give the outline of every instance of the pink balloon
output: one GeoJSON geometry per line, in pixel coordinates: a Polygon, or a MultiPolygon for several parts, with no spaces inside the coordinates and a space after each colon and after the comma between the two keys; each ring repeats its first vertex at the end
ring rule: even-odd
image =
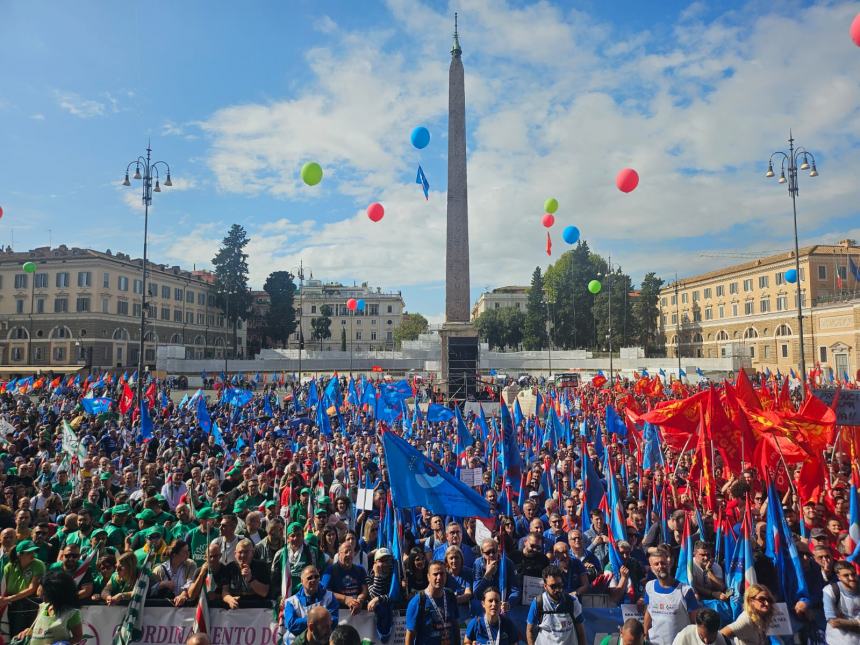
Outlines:
{"type": "Polygon", "coordinates": [[[639,180],[639,175],[633,168],[624,168],[616,175],[616,185],[619,190],[626,193],[633,191],[638,186],[639,180]]]}
{"type": "Polygon", "coordinates": [[[3,210],[1,206],[0,208],[0,218],[2,218],[3,214],[3,210]]]}
{"type": "Polygon", "coordinates": [[[370,205],[367,209],[367,215],[371,221],[375,222],[379,222],[384,216],[384,208],[381,203],[375,202],[370,205]]]}
{"type": "Polygon", "coordinates": [[[542,223],[544,227],[549,228],[553,226],[555,222],[555,218],[553,214],[549,213],[545,213],[542,218],[542,223]]]}
{"type": "Polygon", "coordinates": [[[860,48],[860,13],[854,19],[851,25],[850,30],[850,35],[853,42],[860,48]]]}
{"type": "Polygon", "coordinates": [[[346,304],[347,308],[351,311],[355,311],[357,307],[357,300],[353,298],[349,298],[351,299],[348,299],[346,304]]]}

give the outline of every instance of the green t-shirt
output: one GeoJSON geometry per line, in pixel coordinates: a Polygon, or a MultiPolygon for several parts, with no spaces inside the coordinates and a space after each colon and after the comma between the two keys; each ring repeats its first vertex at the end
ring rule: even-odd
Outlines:
{"type": "Polygon", "coordinates": [[[214,528],[204,534],[199,525],[188,532],[189,539],[190,557],[200,566],[206,562],[207,549],[210,542],[218,536],[218,531],[214,528]]]}
{"type": "Polygon", "coordinates": [[[10,562],[5,565],[3,571],[3,578],[6,583],[6,595],[12,595],[18,593],[29,586],[34,578],[41,579],[44,575],[46,571],[45,563],[38,559],[34,559],[26,569],[22,570],[19,564],[10,562]]]}
{"type": "Polygon", "coordinates": [[[57,642],[70,641],[72,637],[72,629],[82,625],[80,610],[76,608],[70,608],[56,616],[48,603],[40,603],[37,616],[32,626],[32,634],[29,641],[30,645],[52,645],[57,642]]]}
{"type": "Polygon", "coordinates": [[[171,528],[169,539],[172,540],[185,540],[186,536],[194,529],[197,527],[197,523],[191,522],[186,523],[178,522],[171,528]]]}
{"type": "Polygon", "coordinates": [[[125,551],[125,543],[126,531],[125,529],[110,522],[104,527],[108,535],[108,544],[120,551],[125,551]]]}
{"type": "Polygon", "coordinates": [[[67,481],[66,484],[55,483],[52,487],[52,491],[58,494],[61,498],[64,504],[67,503],[74,489],[74,486],[71,481],[67,481]]]}

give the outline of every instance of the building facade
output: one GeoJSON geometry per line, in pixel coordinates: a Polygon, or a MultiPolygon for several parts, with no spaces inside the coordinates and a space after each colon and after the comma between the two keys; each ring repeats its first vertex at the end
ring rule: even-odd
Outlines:
{"type": "MultiPolygon", "coordinates": [[[[143,261],[121,253],[102,252],[60,245],[56,248],[43,247],[24,252],[0,251],[0,364],[12,367],[40,367],[81,366],[107,368],[136,367],[138,363],[143,286],[142,275],[143,261]],[[25,273],[22,266],[29,261],[36,264],[35,273],[25,273]]],[[[227,325],[222,311],[217,307],[212,274],[147,263],[147,319],[144,349],[144,363],[154,366],[158,348],[169,346],[189,358],[222,358],[226,353],[231,358],[245,356],[245,328],[240,320],[235,348],[232,327],[227,325]]]]}
{"type": "Polygon", "coordinates": [[[485,311],[493,309],[512,308],[521,309],[524,313],[527,307],[529,286],[504,286],[482,293],[479,297],[472,309],[471,316],[472,322],[485,311]]]}
{"type": "MultiPolygon", "coordinates": [[[[795,268],[794,251],[739,264],[672,283],[661,289],[659,323],[665,335],[667,354],[674,356],[711,358],[742,355],[750,359],[754,370],[797,371],[800,364],[800,340],[797,305],[797,285],[786,281],[786,272],[795,268]]],[[[808,370],[820,363],[823,370],[832,369],[839,378],[846,374],[855,379],[859,368],[857,353],[860,342],[860,282],[851,267],[860,267],[860,249],[854,240],[845,240],[836,245],[816,245],[800,249],[800,285],[804,327],[803,346],[808,370]]]]}
{"type": "Polygon", "coordinates": [[[400,327],[405,306],[401,292],[384,292],[379,288],[373,288],[364,283],[359,286],[350,286],[337,283],[326,283],[318,279],[311,278],[298,288],[296,296],[296,319],[299,326],[289,342],[292,348],[299,348],[300,337],[304,339],[304,348],[326,351],[339,350],[345,346],[346,351],[376,351],[393,350],[395,346],[394,332],[400,327]],[[314,337],[314,319],[324,318],[323,306],[327,306],[331,312],[328,338],[314,337]],[[351,298],[365,301],[364,311],[350,312],[346,303],[351,298]]]}

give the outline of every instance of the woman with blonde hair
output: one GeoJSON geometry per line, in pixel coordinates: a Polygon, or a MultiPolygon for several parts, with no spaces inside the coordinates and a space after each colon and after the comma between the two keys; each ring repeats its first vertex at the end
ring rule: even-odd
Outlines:
{"type": "Polygon", "coordinates": [[[734,638],[735,645],[766,645],[770,642],[767,633],[774,616],[774,597],[768,588],[759,584],[751,584],[746,590],[744,597],[743,611],[734,622],[723,628],[719,633],[728,638],[734,638]]]}

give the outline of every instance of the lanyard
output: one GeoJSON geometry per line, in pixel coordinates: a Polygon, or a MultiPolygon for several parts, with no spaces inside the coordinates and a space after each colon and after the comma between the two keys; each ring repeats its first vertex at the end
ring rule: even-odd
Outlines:
{"type": "Polygon", "coordinates": [[[426,594],[433,611],[439,616],[442,622],[447,629],[448,623],[447,619],[448,615],[448,611],[447,596],[443,589],[443,610],[440,610],[434,599],[430,594],[426,594]]]}
{"type": "Polygon", "coordinates": [[[501,632],[501,616],[499,620],[498,629],[495,638],[492,635],[490,627],[485,615],[483,619],[485,629],[487,634],[488,640],[489,645],[498,645],[500,640],[501,632]]]}

